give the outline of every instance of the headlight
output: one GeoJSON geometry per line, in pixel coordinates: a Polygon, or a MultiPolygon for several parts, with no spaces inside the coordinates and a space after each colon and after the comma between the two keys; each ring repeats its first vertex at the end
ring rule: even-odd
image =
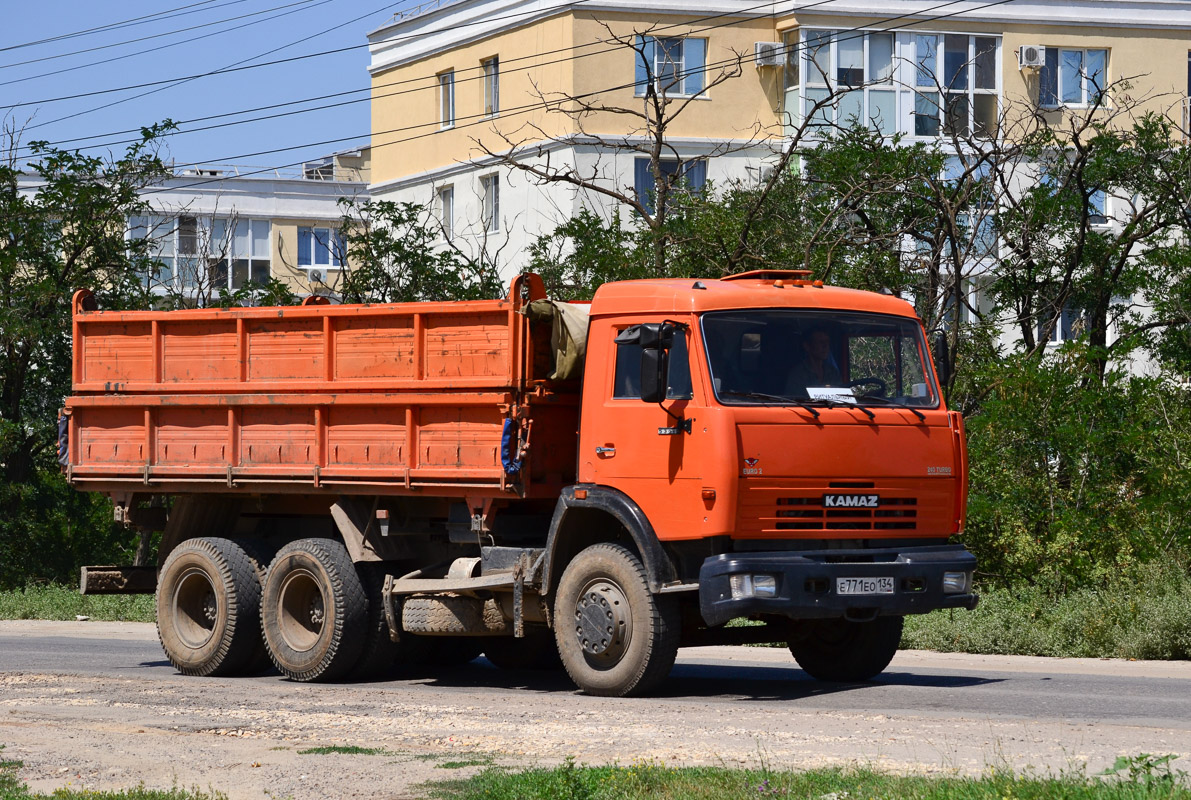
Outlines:
{"type": "Polygon", "coordinates": [[[966,572],[945,572],[943,576],[943,593],[950,594],[965,593],[970,589],[972,573],[966,572]]]}
{"type": "Polygon", "coordinates": [[[730,584],[733,599],[752,597],[776,597],[776,576],[769,574],[735,574],[730,576],[730,584]]]}

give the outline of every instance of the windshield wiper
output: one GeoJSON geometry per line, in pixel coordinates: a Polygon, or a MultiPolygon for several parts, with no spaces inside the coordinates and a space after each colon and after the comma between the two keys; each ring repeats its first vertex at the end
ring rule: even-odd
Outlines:
{"type": "Polygon", "coordinates": [[[720,392],[721,395],[733,396],[745,398],[767,400],[772,400],[797,406],[811,413],[814,418],[818,419],[820,415],[818,411],[798,399],[787,396],[778,395],[756,392],[746,392],[731,390],[725,390],[720,392]]]}
{"type": "Polygon", "coordinates": [[[917,416],[919,420],[925,422],[927,417],[917,409],[906,404],[892,399],[879,396],[862,396],[857,399],[866,401],[873,400],[910,411],[917,416]]]}

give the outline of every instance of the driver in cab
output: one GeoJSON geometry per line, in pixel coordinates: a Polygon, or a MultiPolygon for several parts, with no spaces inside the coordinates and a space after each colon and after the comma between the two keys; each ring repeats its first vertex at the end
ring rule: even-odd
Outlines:
{"type": "Polygon", "coordinates": [[[834,387],[843,385],[843,379],[839,369],[831,353],[829,332],[822,328],[814,328],[802,336],[802,356],[787,378],[785,393],[790,396],[808,397],[808,387],[834,387]]]}

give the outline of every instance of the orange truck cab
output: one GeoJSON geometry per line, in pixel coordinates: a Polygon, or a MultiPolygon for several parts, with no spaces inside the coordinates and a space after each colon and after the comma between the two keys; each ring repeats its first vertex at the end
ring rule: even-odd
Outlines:
{"type": "Polygon", "coordinates": [[[100,313],[86,294],[75,298],[75,390],[63,412],[60,456],[72,484],[110,494],[126,523],[163,530],[157,568],[84,568],[84,591],[157,591],[158,628],[168,657],[183,673],[235,675],[271,664],[298,681],[363,677],[409,662],[465,660],[482,652],[498,667],[562,665],[581,689],[602,696],[644,693],[665,678],[681,645],[784,641],[806,673],[823,680],[867,680],[885,669],[897,649],[904,615],[974,605],[974,556],[949,538],[963,531],[967,475],[962,417],[946,409],[921,323],[907,303],[890,296],[825,286],[796,271],[764,271],[711,280],[644,280],[603,285],[588,306],[548,302],[537,275],[519,276],[505,300],[462,303],[100,313]]]}

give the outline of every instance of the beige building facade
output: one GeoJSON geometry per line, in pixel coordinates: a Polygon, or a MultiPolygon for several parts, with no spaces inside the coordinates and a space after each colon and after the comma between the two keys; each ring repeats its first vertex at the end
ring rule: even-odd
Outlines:
{"type": "Polygon", "coordinates": [[[1102,87],[1124,81],[1138,111],[1153,110],[1184,122],[1191,72],[1191,3],[1162,0],[1018,0],[940,4],[923,0],[835,0],[755,5],[742,0],[682,3],[671,0],[553,4],[531,0],[447,0],[398,17],[370,34],[373,126],[372,196],[432,205],[454,245],[490,253],[505,273],[522,268],[529,243],[585,207],[612,214],[616,205],[603,195],[560,184],[544,184],[502,163],[502,156],[565,170],[625,193],[648,191],[650,178],[640,171],[642,155],[617,146],[644,142],[641,121],[632,114],[598,111],[578,117],[561,111],[571,97],[633,112],[644,108],[642,61],[648,59],[654,79],[670,78],[667,91],[683,109],[666,131],[671,156],[695,184],[756,180],[795,127],[827,97],[815,120],[836,125],[854,119],[905,141],[942,138],[956,129],[975,136],[1003,136],[1002,123],[1016,114],[1034,115],[1053,125],[1088,106],[1102,87]]]}

